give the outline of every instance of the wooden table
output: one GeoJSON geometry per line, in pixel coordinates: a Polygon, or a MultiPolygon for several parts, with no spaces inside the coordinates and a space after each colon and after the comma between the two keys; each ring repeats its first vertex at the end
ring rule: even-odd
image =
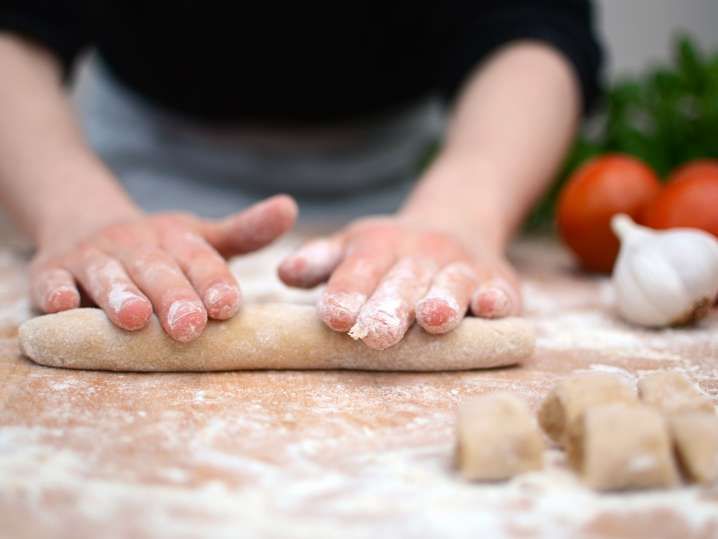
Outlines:
{"type": "MultiPolygon", "coordinates": [[[[598,495],[582,487],[566,466],[563,455],[556,449],[547,451],[547,469],[504,483],[480,485],[460,481],[451,467],[456,404],[463,397],[501,389],[518,393],[535,407],[557,378],[576,371],[606,371],[629,377],[665,367],[683,371],[713,397],[718,397],[718,313],[691,330],[643,331],[626,326],[611,313],[611,288],[606,279],[577,274],[563,250],[547,240],[522,241],[514,248],[513,258],[524,277],[527,315],[537,323],[538,348],[534,361],[525,367],[464,373],[262,372],[192,374],[126,374],[70,371],[40,367],[18,355],[16,333],[18,324],[30,315],[25,292],[26,256],[14,247],[0,247],[0,537],[263,537],[392,537],[517,537],[647,537],[718,538],[718,488],[682,488],[671,491],[598,495]]],[[[310,302],[314,293],[288,293],[270,276],[286,243],[234,265],[251,300],[286,298],[310,302]]]]}

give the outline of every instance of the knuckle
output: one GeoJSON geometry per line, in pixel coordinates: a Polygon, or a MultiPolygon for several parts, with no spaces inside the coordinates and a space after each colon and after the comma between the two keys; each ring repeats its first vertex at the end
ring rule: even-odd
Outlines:
{"type": "Polygon", "coordinates": [[[210,278],[217,280],[229,281],[229,271],[222,259],[218,259],[212,256],[194,258],[188,265],[186,269],[189,276],[193,279],[199,279],[204,280],[210,278]]]}
{"type": "Polygon", "coordinates": [[[471,280],[476,280],[477,276],[476,272],[472,265],[467,262],[463,260],[459,260],[451,263],[445,267],[444,271],[451,276],[459,276],[471,280]]]}
{"type": "Polygon", "coordinates": [[[30,277],[31,282],[36,285],[41,284],[44,286],[54,286],[58,284],[63,284],[70,280],[70,279],[66,271],[60,268],[51,266],[49,267],[43,267],[31,272],[30,277]]]}
{"type": "Polygon", "coordinates": [[[73,249],[66,254],[65,258],[72,261],[78,261],[84,264],[86,264],[106,256],[102,252],[92,241],[87,240],[80,243],[73,249]]]}
{"type": "Polygon", "coordinates": [[[127,226],[116,223],[115,224],[111,224],[105,227],[99,231],[98,235],[107,237],[111,239],[117,240],[122,239],[127,235],[127,226]]]}
{"type": "Polygon", "coordinates": [[[462,251],[459,241],[444,232],[436,231],[430,231],[422,234],[419,241],[419,249],[427,252],[445,256],[458,256],[462,251]]]}
{"type": "Polygon", "coordinates": [[[211,258],[215,260],[219,258],[219,254],[215,251],[205,239],[199,235],[192,232],[183,232],[181,237],[186,255],[191,258],[198,257],[211,258]]]}
{"type": "Polygon", "coordinates": [[[133,249],[131,255],[138,265],[167,263],[171,258],[165,251],[152,244],[142,244],[137,246],[133,249]]]}
{"type": "Polygon", "coordinates": [[[81,271],[88,275],[97,278],[103,278],[109,273],[115,274],[118,270],[119,263],[115,260],[96,248],[95,247],[85,248],[78,252],[78,260],[81,267],[81,271]]]}
{"type": "Polygon", "coordinates": [[[171,275],[178,275],[179,271],[173,259],[164,251],[154,246],[142,246],[133,252],[130,257],[130,265],[131,271],[149,280],[153,280],[157,278],[166,278],[171,275]]]}
{"type": "Polygon", "coordinates": [[[185,212],[166,212],[168,213],[163,213],[150,217],[150,223],[162,229],[169,229],[169,230],[181,228],[193,228],[197,220],[192,214],[185,212]]]}
{"type": "Polygon", "coordinates": [[[400,226],[388,217],[374,216],[357,219],[348,228],[349,235],[372,235],[376,234],[381,235],[387,234],[398,230],[400,226]]]}
{"type": "Polygon", "coordinates": [[[140,226],[126,223],[115,223],[107,226],[98,232],[90,241],[100,246],[111,249],[115,246],[120,246],[125,247],[135,245],[144,240],[145,234],[140,226]]]}
{"type": "Polygon", "coordinates": [[[34,257],[30,264],[29,268],[31,276],[36,276],[59,265],[54,259],[48,256],[43,255],[39,255],[34,257]]]}

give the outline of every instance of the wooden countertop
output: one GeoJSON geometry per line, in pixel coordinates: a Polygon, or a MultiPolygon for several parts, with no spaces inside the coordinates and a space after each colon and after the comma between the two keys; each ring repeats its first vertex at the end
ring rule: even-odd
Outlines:
{"type": "MultiPolygon", "coordinates": [[[[0,537],[312,537],[514,537],[518,538],[561,537],[679,537],[683,539],[718,537],[718,487],[601,495],[584,489],[566,467],[562,454],[553,448],[547,452],[547,469],[503,483],[476,486],[458,479],[451,467],[455,407],[462,397],[504,388],[522,395],[534,408],[558,377],[577,371],[607,371],[630,377],[657,369],[680,369],[714,398],[718,398],[718,315],[715,310],[698,328],[660,331],[634,330],[616,319],[611,311],[611,289],[606,279],[577,274],[565,253],[553,242],[526,239],[515,246],[513,258],[524,276],[527,316],[536,322],[539,346],[534,361],[522,368],[445,374],[338,372],[260,372],[193,374],[126,374],[70,371],[40,367],[18,355],[16,326],[30,315],[25,294],[26,259],[19,248],[0,245],[0,537]]],[[[280,299],[311,301],[315,293],[287,292],[274,280],[272,267],[288,242],[234,264],[250,300],[280,299]]]]}

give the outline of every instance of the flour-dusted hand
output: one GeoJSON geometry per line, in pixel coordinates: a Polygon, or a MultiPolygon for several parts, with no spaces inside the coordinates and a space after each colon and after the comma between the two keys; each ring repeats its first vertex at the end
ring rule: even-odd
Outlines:
{"type": "Polygon", "coordinates": [[[279,276],[289,285],[307,287],[329,281],[319,305],[319,315],[330,328],[362,339],[370,348],[387,348],[399,342],[415,319],[428,333],[447,333],[458,325],[468,310],[480,317],[494,318],[520,313],[521,303],[517,277],[504,256],[509,241],[560,166],[580,116],[581,102],[578,80],[566,57],[548,45],[522,40],[496,51],[467,76],[452,104],[442,144],[430,166],[421,173],[412,192],[395,217],[363,219],[331,237],[312,242],[282,263],[279,276]]]}
{"type": "Polygon", "coordinates": [[[449,233],[433,230],[412,220],[404,218],[377,217],[359,220],[333,236],[312,241],[284,260],[279,269],[280,278],[290,286],[309,287],[329,281],[318,305],[319,317],[333,330],[350,334],[375,349],[385,349],[398,343],[415,320],[428,332],[436,334],[446,333],[457,327],[469,309],[477,316],[488,318],[504,317],[520,312],[521,306],[516,275],[500,253],[481,249],[480,245],[466,245],[449,233]]]}
{"type": "Polygon", "coordinates": [[[245,253],[269,243],[293,225],[298,209],[291,198],[279,195],[217,223],[182,214],[165,214],[150,216],[143,214],[120,185],[112,172],[94,152],[87,142],[65,92],[59,58],[41,44],[6,33],[0,34],[0,72],[12,74],[4,78],[0,100],[0,202],[38,249],[31,268],[31,296],[37,308],[50,314],[80,306],[80,289],[107,314],[114,324],[129,331],[146,327],[154,309],[164,330],[176,341],[191,341],[202,333],[208,318],[230,318],[240,306],[240,291],[222,256],[245,253]]]}
{"type": "MultiPolygon", "coordinates": [[[[511,237],[559,168],[576,127],[582,107],[581,83],[568,57],[550,44],[520,39],[497,48],[457,82],[442,145],[431,165],[424,171],[397,217],[359,221],[331,238],[314,242],[286,261],[279,272],[286,283],[308,287],[328,279],[328,287],[320,305],[320,315],[330,328],[361,338],[371,348],[386,348],[398,343],[415,320],[430,333],[444,333],[456,327],[469,309],[480,317],[501,317],[521,310],[517,279],[503,256],[511,237]]],[[[200,334],[207,316],[224,317],[235,311],[239,292],[215,250],[230,254],[258,247],[290,227],[296,210],[290,201],[280,198],[252,211],[260,215],[212,225],[181,216],[141,217],[110,171],[88,146],[63,90],[60,63],[46,50],[12,37],[0,36],[0,72],[13,74],[3,86],[0,107],[0,200],[40,249],[33,268],[33,294],[38,305],[50,313],[79,305],[78,282],[121,327],[136,329],[145,324],[153,306],[165,330],[177,340],[188,341],[200,334]],[[268,227],[238,226],[243,220],[268,227]]]]}
{"type": "Polygon", "coordinates": [[[279,195],[257,204],[244,211],[217,222],[200,219],[188,214],[161,214],[146,216],[138,213],[130,219],[88,230],[81,234],[57,234],[52,244],[40,245],[31,270],[31,289],[34,303],[42,311],[52,313],[75,308],[80,305],[80,287],[99,306],[117,326],[127,330],[137,330],[146,326],[154,309],[165,332],[177,341],[187,342],[199,337],[209,318],[223,320],[231,317],[239,310],[241,297],[239,286],[223,258],[253,251],[266,245],[292,227],[297,213],[296,205],[290,197],[279,195]]]}

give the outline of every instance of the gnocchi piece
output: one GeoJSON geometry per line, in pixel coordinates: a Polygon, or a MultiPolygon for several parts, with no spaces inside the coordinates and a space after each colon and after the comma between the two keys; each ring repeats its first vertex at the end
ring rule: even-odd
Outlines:
{"type": "Polygon", "coordinates": [[[668,414],[698,411],[709,413],[715,413],[715,408],[711,400],[707,397],[681,373],[676,371],[657,371],[642,377],[638,382],[638,389],[641,400],[645,403],[656,407],[668,414]]]}
{"type": "Polygon", "coordinates": [[[640,403],[615,403],[591,407],[572,425],[568,437],[567,449],[570,462],[588,486],[598,490],[619,490],[674,486],[680,481],[673,454],[667,422],[657,409],[640,403]]]}
{"type": "Polygon", "coordinates": [[[668,420],[676,454],[679,462],[688,480],[700,483],[711,483],[718,480],[718,418],[715,414],[698,412],[691,412],[673,415],[668,420]]]}
{"type": "Polygon", "coordinates": [[[523,401],[509,393],[499,392],[466,401],[459,407],[456,454],[456,463],[461,474],[468,480],[492,481],[510,478],[521,473],[542,468],[544,443],[541,433],[531,412],[523,401]]]}
{"type": "Polygon", "coordinates": [[[602,373],[592,373],[569,377],[559,381],[543,402],[538,414],[540,425],[550,438],[565,446],[567,432],[573,422],[580,418],[585,410],[596,405],[615,402],[620,403],[629,403],[637,401],[635,390],[619,377],[602,373]]]}

